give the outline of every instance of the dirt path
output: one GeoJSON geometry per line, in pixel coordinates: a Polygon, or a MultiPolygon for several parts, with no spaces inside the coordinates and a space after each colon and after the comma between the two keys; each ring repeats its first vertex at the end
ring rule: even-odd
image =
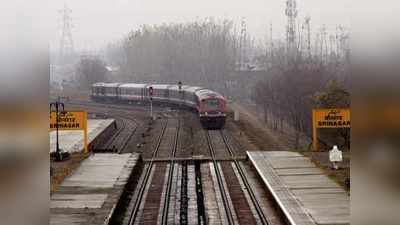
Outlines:
{"type": "MultiPolygon", "coordinates": [[[[269,147],[271,146],[277,149],[272,150],[286,150],[293,151],[295,147],[294,132],[286,127],[285,126],[283,131],[275,130],[272,129],[266,125],[263,119],[263,115],[259,115],[262,113],[256,112],[255,108],[251,106],[245,106],[236,103],[232,103],[229,107],[233,110],[237,110],[240,115],[238,125],[251,136],[256,136],[261,140],[256,140],[256,138],[252,138],[262,146],[266,145],[259,142],[270,142],[265,146],[269,147]]],[[[306,149],[309,143],[306,137],[303,134],[300,140],[300,149],[306,149]]]]}

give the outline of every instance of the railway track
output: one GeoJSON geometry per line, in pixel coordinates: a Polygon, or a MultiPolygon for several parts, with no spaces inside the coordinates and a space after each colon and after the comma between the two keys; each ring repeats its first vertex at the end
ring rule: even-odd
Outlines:
{"type": "Polygon", "coordinates": [[[234,208],[237,215],[238,221],[241,224],[263,224],[267,225],[270,224],[261,207],[241,165],[235,157],[235,153],[231,146],[230,142],[223,130],[216,131],[206,131],[207,140],[211,155],[213,160],[214,168],[218,181],[218,185],[220,190],[229,224],[234,224],[232,213],[233,209],[232,210],[225,192],[229,191],[234,208]],[[219,167],[217,162],[215,159],[215,148],[217,148],[219,155],[223,154],[223,149],[232,159],[232,163],[222,162],[220,163],[221,167],[219,167]],[[239,176],[238,178],[244,186],[248,196],[251,201],[251,207],[249,204],[243,192],[239,180],[232,178],[236,176],[235,169],[239,176]],[[225,174],[225,177],[230,177],[226,181],[228,190],[225,190],[223,183],[221,174],[225,174]],[[253,215],[252,211],[256,211],[257,217],[253,215]],[[222,172],[218,169],[221,168],[222,172]],[[233,163],[234,169],[232,166],[233,163]]]}
{"type": "MultiPolygon", "coordinates": [[[[244,184],[254,206],[256,210],[262,224],[268,225],[269,223],[260,205],[260,204],[256,198],[255,194],[244,172],[242,167],[238,161],[234,158],[233,161],[244,184]]],[[[227,137],[224,130],[221,130],[220,133],[226,146],[226,148],[229,152],[229,153],[233,158],[233,153],[231,145],[230,145],[227,137]]]]}
{"type": "MultiPolygon", "coordinates": [[[[161,224],[168,224],[169,203],[171,198],[171,192],[173,180],[173,176],[175,171],[175,160],[172,160],[170,164],[168,176],[167,181],[166,194],[165,194],[163,211],[162,215],[161,224]]],[[[171,156],[171,158],[175,158],[176,153],[178,145],[178,141],[180,128],[180,120],[178,120],[178,125],[174,140],[174,144],[171,156]]]]}
{"type": "MultiPolygon", "coordinates": [[[[105,103],[99,102],[88,101],[78,100],[70,100],[65,102],[66,104],[73,105],[79,105],[89,107],[100,107],[105,109],[120,110],[133,110],[137,111],[146,112],[148,111],[148,108],[142,107],[145,106],[149,107],[145,104],[133,104],[119,103],[115,103],[103,102],[105,103]]],[[[157,112],[157,107],[153,105],[153,112],[157,112]]],[[[164,111],[166,110],[162,110],[160,111],[164,111]]]]}
{"type": "Polygon", "coordinates": [[[174,158],[176,153],[179,139],[180,125],[179,119],[176,126],[173,122],[167,120],[163,126],[150,160],[146,165],[142,181],[137,190],[136,198],[133,200],[134,204],[130,215],[128,225],[139,224],[170,224],[169,218],[170,208],[171,206],[173,189],[177,187],[174,186],[174,177],[177,171],[176,167],[177,163],[173,160],[167,164],[168,163],[157,163],[155,159],[162,151],[164,155],[168,146],[169,148],[169,157],[174,158]],[[170,141],[172,129],[174,132],[172,145],[170,141]],[[167,124],[172,123],[172,127],[167,124]]]}
{"type": "Polygon", "coordinates": [[[116,116],[115,118],[119,127],[118,131],[115,133],[105,145],[105,149],[107,150],[111,150],[116,149],[118,153],[121,153],[126,150],[126,148],[131,139],[136,132],[138,125],[134,120],[121,116],[116,116]]]}
{"type": "MultiPolygon", "coordinates": [[[[127,224],[131,225],[142,224],[193,224],[194,215],[197,220],[195,224],[208,224],[204,197],[207,193],[203,193],[201,172],[200,171],[201,161],[195,161],[193,165],[191,160],[183,160],[176,159],[180,132],[185,133],[185,129],[181,131],[181,121],[177,119],[169,119],[166,115],[163,122],[157,125],[157,134],[153,136],[154,142],[149,146],[143,172],[132,196],[129,211],[126,215],[127,224]],[[188,182],[193,178],[196,186],[192,189],[188,188],[188,182]],[[192,174],[188,174],[188,165],[194,168],[192,174]],[[172,196],[175,192],[180,187],[179,196],[172,196]],[[164,162],[158,161],[164,157],[170,159],[164,162]],[[196,213],[191,210],[197,203],[196,213]],[[170,222],[173,215],[175,222],[170,222]],[[189,204],[190,199],[196,201],[189,204]]],[[[256,195],[236,154],[232,144],[225,130],[205,131],[206,139],[211,161],[210,168],[213,172],[213,180],[220,198],[216,200],[222,202],[220,214],[222,224],[271,224],[265,215],[256,195]]],[[[119,126],[117,131],[104,146],[107,150],[116,146],[120,152],[125,150],[139,125],[128,111],[138,109],[133,106],[125,106],[83,102],[69,102],[70,105],[84,107],[106,117],[114,117],[119,126]]]]}
{"type": "MultiPolygon", "coordinates": [[[[138,215],[140,207],[143,197],[144,196],[146,187],[150,179],[149,180],[154,163],[152,159],[151,161],[146,166],[143,179],[139,187],[137,187],[138,189],[137,197],[133,200],[133,208],[131,213],[129,217],[129,221],[128,223],[129,225],[133,225],[138,217],[138,215]]],[[[154,152],[153,150],[152,158],[153,160],[156,157],[164,135],[167,125],[168,121],[166,121],[159,136],[157,140],[157,142],[154,152]]]]}
{"type": "Polygon", "coordinates": [[[105,108],[105,106],[96,104],[92,104],[89,102],[78,102],[72,101],[68,102],[68,106],[79,106],[86,109],[91,112],[95,113],[97,117],[100,116],[105,118],[112,117],[116,120],[117,126],[117,130],[114,134],[105,144],[103,149],[96,149],[95,151],[101,152],[110,151],[115,151],[121,153],[125,150],[129,142],[135,133],[138,127],[139,127],[139,123],[135,119],[131,118],[130,112],[123,109],[117,110],[113,110],[111,114],[108,109],[113,107],[109,105],[105,108]]]}
{"type": "Polygon", "coordinates": [[[223,204],[226,215],[227,221],[229,225],[235,224],[234,219],[233,212],[230,205],[225,188],[224,183],[220,169],[217,161],[215,151],[212,142],[209,132],[210,131],[205,131],[208,145],[211,157],[212,157],[212,161],[217,180],[218,185],[222,199],[223,204]]]}

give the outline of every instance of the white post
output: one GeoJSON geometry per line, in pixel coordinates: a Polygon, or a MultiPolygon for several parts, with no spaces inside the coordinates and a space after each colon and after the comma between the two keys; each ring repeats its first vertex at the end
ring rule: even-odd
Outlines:
{"type": "Polygon", "coordinates": [[[234,112],[234,121],[239,121],[239,113],[236,109],[234,112]]]}
{"type": "Polygon", "coordinates": [[[336,145],[329,151],[329,159],[332,164],[332,168],[335,170],[338,170],[339,168],[339,167],[338,163],[343,161],[342,151],[339,150],[336,145]]]}

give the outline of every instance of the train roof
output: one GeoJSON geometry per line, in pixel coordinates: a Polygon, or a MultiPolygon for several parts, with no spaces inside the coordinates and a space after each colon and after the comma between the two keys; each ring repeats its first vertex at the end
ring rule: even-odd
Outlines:
{"type": "MultiPolygon", "coordinates": [[[[179,86],[177,85],[169,85],[169,89],[172,90],[179,90],[179,86]]],[[[186,90],[186,89],[190,88],[190,86],[184,85],[182,85],[182,90],[186,90]]]]}
{"type": "Polygon", "coordinates": [[[91,85],[94,87],[117,87],[121,85],[121,83],[95,83],[91,85]]]}
{"type": "Polygon", "coordinates": [[[168,89],[169,85],[163,84],[149,84],[148,87],[150,87],[150,86],[154,88],[152,89],[168,89]]]}
{"type": "Polygon", "coordinates": [[[122,84],[118,87],[125,88],[142,88],[146,86],[147,84],[131,83],[126,83],[122,84]]]}
{"type": "Polygon", "coordinates": [[[211,90],[207,89],[202,89],[195,92],[195,93],[200,99],[212,97],[213,98],[222,98],[224,97],[220,94],[211,90]]]}
{"type": "MultiPolygon", "coordinates": [[[[101,83],[95,83],[91,85],[94,87],[110,87],[131,88],[147,88],[151,86],[155,89],[164,89],[175,90],[179,90],[179,86],[175,84],[151,84],[129,83],[103,83],[99,82],[101,83]]],[[[186,92],[194,93],[200,98],[211,98],[209,97],[218,98],[222,98],[224,97],[220,94],[214,91],[197,86],[194,86],[182,85],[182,90],[186,92]]]]}
{"type": "Polygon", "coordinates": [[[195,92],[199,90],[204,89],[203,87],[193,86],[191,86],[185,90],[188,92],[195,92]]]}

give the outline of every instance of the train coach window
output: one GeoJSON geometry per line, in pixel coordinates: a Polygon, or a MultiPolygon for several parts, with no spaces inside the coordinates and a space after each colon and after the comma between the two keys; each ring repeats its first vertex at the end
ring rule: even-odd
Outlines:
{"type": "Polygon", "coordinates": [[[208,99],[207,101],[206,99],[206,104],[207,108],[212,109],[217,109],[219,105],[219,103],[218,99],[208,99]]]}

